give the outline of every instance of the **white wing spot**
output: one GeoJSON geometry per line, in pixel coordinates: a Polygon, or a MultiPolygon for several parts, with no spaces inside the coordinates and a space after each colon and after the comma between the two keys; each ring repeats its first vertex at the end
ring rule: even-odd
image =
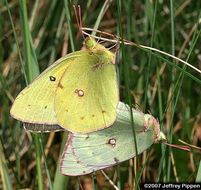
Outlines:
{"type": "Polygon", "coordinates": [[[56,81],[56,78],[53,76],[49,76],[50,81],[56,81]]]}
{"type": "Polygon", "coordinates": [[[80,89],[76,89],[75,92],[79,97],[85,96],[84,95],[84,91],[80,89]]]}
{"type": "Polygon", "coordinates": [[[114,138],[112,138],[108,140],[108,144],[112,145],[114,148],[116,145],[116,139],[114,138]]]}

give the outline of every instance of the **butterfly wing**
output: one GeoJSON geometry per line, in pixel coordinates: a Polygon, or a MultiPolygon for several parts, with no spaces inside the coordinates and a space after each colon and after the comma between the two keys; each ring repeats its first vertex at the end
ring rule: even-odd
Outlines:
{"type": "MultiPolygon", "coordinates": [[[[60,165],[60,170],[63,175],[77,176],[82,175],[88,174],[93,172],[94,171],[95,171],[93,167],[89,166],[88,166],[84,163],[83,163],[76,158],[76,156],[73,151],[70,139],[71,139],[72,135],[71,137],[72,134],[69,134],[67,142],[64,148],[64,150],[61,158],[60,165]]],[[[97,171],[99,168],[98,166],[97,171]]]]}
{"type": "MultiPolygon", "coordinates": [[[[63,152],[61,163],[61,170],[63,174],[68,175],[81,175],[118,164],[135,156],[134,140],[131,123],[131,120],[128,120],[128,114],[130,114],[126,105],[119,103],[118,108],[118,115],[117,120],[112,127],[99,131],[84,135],[80,134],[71,134],[70,139],[70,148],[63,152]],[[70,167],[73,159],[73,167],[76,163],[81,165],[78,173],[70,167]]],[[[137,146],[139,155],[141,153],[150,147],[154,142],[154,130],[151,126],[148,130],[144,125],[144,118],[141,117],[145,114],[140,112],[133,110],[134,122],[136,133],[137,146]],[[139,118],[134,118],[140,116],[143,121],[139,122],[139,118]]],[[[66,143],[69,144],[69,141],[66,143]]]]}
{"type": "Polygon", "coordinates": [[[140,132],[145,129],[144,122],[144,113],[138,110],[132,108],[132,109],[126,104],[122,102],[119,102],[117,109],[117,122],[127,125],[132,125],[131,113],[129,112],[132,110],[133,119],[135,128],[135,131],[140,132]]]}
{"type": "Polygon", "coordinates": [[[24,128],[27,130],[29,130],[29,131],[38,133],[39,132],[53,132],[60,131],[64,131],[65,129],[56,124],[51,125],[49,124],[43,124],[27,123],[23,123],[24,128]]]}
{"type": "MultiPolygon", "coordinates": [[[[47,69],[37,78],[18,95],[13,104],[10,112],[13,117],[23,122],[35,124],[33,126],[33,130],[38,124],[43,124],[42,131],[43,131],[47,128],[43,129],[45,125],[49,125],[48,129],[51,129],[51,125],[54,130],[57,123],[57,119],[54,110],[54,98],[56,89],[59,83],[59,80],[66,69],[69,65],[74,63],[78,57],[82,56],[82,51],[70,54],[65,56],[58,60],[47,69]]],[[[31,125],[26,124],[30,130],[32,129],[31,125]]],[[[40,130],[38,126],[39,132],[40,130]]]]}
{"type": "Polygon", "coordinates": [[[54,64],[46,70],[31,84],[22,91],[17,97],[11,109],[11,115],[15,118],[25,123],[25,127],[34,131],[39,131],[60,130],[60,126],[73,132],[87,133],[108,127],[116,120],[116,107],[118,103],[118,94],[117,81],[115,67],[113,63],[114,55],[103,46],[97,43],[92,39],[88,39],[86,42],[86,49],[72,53],[60,59],[54,64]],[[32,126],[28,124],[35,124],[32,126]]]}
{"type": "MultiPolygon", "coordinates": [[[[120,163],[133,157],[136,156],[134,145],[134,139],[131,126],[128,126],[119,124],[115,124],[112,131],[109,127],[106,132],[106,128],[103,133],[101,130],[99,134],[89,134],[89,138],[84,138],[78,134],[73,137],[72,147],[75,154],[80,160],[89,166],[93,167],[98,166],[103,168],[120,163]]],[[[138,154],[142,153],[152,145],[154,141],[154,133],[152,129],[147,131],[137,133],[136,137],[138,150],[138,154]]]]}
{"type": "Polygon", "coordinates": [[[99,64],[99,60],[98,56],[93,54],[92,52],[88,51],[88,54],[81,58],[79,60],[76,64],[70,65],[66,70],[61,79],[56,91],[55,102],[55,110],[56,116],[58,120],[58,124],[72,132],[81,133],[86,133],[99,130],[108,127],[115,121],[116,117],[116,109],[118,102],[118,96],[117,79],[116,75],[115,66],[112,62],[107,64],[99,64]]]}

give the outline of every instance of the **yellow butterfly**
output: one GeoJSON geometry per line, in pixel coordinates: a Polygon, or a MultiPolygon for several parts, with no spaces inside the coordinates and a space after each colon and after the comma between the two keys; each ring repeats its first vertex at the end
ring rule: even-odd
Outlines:
{"type": "Polygon", "coordinates": [[[119,99],[116,71],[114,63],[114,54],[107,49],[102,45],[97,43],[93,38],[89,37],[85,39],[84,49],[69,54],[59,59],[47,69],[18,95],[13,104],[10,112],[13,117],[25,123],[33,124],[33,131],[35,126],[38,125],[37,131],[54,130],[54,125],[58,125],[65,129],[75,133],[86,133],[96,131],[111,126],[114,122],[116,118],[116,109],[119,99]]]}

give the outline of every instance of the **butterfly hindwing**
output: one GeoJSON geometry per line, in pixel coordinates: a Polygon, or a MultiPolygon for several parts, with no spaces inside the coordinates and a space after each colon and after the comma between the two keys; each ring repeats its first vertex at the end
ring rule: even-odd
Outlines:
{"type": "MultiPolygon", "coordinates": [[[[89,174],[96,170],[93,167],[89,166],[88,166],[84,163],[81,162],[76,156],[73,151],[72,146],[70,141],[71,137],[72,134],[69,134],[68,141],[65,146],[64,149],[61,159],[60,164],[60,170],[63,175],[77,176],[82,175],[89,174]]],[[[98,166],[97,171],[99,168],[98,166]]]]}
{"type": "MultiPolygon", "coordinates": [[[[128,106],[120,102],[118,106],[117,117],[117,121],[109,128],[99,131],[87,134],[70,134],[69,137],[70,140],[67,141],[66,148],[63,153],[61,160],[61,170],[62,174],[67,175],[83,175],[89,173],[115,165],[136,156],[134,144],[134,140],[132,128],[132,124],[131,120],[129,116],[130,114],[128,106]],[[78,168],[76,170],[73,168],[78,168]]],[[[158,128],[155,125],[155,119],[153,116],[146,114],[133,109],[134,128],[136,133],[136,137],[138,153],[139,154],[149,148],[155,141],[155,127],[158,128]],[[146,126],[146,120],[147,116],[149,119],[149,126],[146,126]]]]}
{"type": "MultiPolygon", "coordinates": [[[[98,134],[92,133],[86,138],[84,138],[80,135],[75,134],[72,140],[72,145],[74,153],[80,160],[89,166],[93,166],[106,167],[120,163],[133,157],[136,155],[134,145],[134,139],[131,126],[125,125],[115,123],[111,128],[106,129],[103,131],[98,132],[98,134]]],[[[154,141],[154,137],[153,130],[149,130],[147,131],[142,131],[137,133],[136,137],[138,149],[138,154],[141,153],[152,145],[154,141]]]]}

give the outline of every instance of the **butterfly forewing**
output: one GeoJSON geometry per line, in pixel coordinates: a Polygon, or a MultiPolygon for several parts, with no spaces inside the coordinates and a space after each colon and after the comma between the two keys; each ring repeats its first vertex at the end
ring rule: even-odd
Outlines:
{"type": "Polygon", "coordinates": [[[15,100],[10,111],[12,116],[17,119],[21,121],[26,123],[41,124],[55,125],[57,122],[56,115],[54,109],[54,102],[55,92],[62,74],[64,73],[66,69],[73,60],[80,56],[77,52],[68,55],[60,59],[51,66],[46,70],[28,86],[22,91],[20,93],[15,100]]]}
{"type": "Polygon", "coordinates": [[[43,132],[47,129],[56,130],[58,129],[57,125],[72,132],[81,133],[86,133],[96,131],[111,126],[114,122],[116,118],[116,108],[119,100],[118,96],[118,92],[116,72],[114,62],[114,54],[109,51],[103,46],[95,42],[95,39],[88,38],[86,41],[86,48],[67,55],[57,61],[47,69],[33,82],[18,95],[11,109],[11,115],[15,118],[25,123],[27,129],[34,131],[39,131],[43,132]],[[28,124],[35,124],[34,126],[26,125],[28,124]],[[45,125],[49,125],[46,128],[45,125]]]}
{"type": "Polygon", "coordinates": [[[101,65],[98,61],[100,60],[95,55],[90,53],[87,50],[85,56],[79,59],[76,63],[69,66],[66,70],[61,79],[56,91],[55,102],[55,110],[59,125],[67,129],[72,132],[81,133],[86,133],[99,130],[110,126],[115,121],[116,117],[116,109],[118,101],[118,92],[116,76],[115,65],[111,64],[103,64],[101,65]]]}

